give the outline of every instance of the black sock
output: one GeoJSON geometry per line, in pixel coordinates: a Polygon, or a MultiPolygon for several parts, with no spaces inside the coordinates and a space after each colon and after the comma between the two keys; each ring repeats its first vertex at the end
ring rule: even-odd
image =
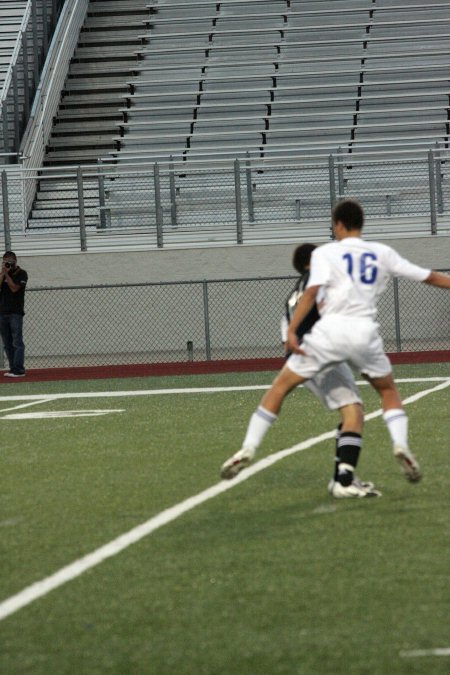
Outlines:
{"type": "Polygon", "coordinates": [[[339,456],[339,440],[341,435],[342,423],[340,423],[337,428],[336,432],[335,457],[334,478],[335,482],[338,478],[338,467],[340,459],[339,456]]]}
{"type": "Polygon", "coordinates": [[[342,485],[346,486],[350,485],[353,480],[354,474],[353,472],[357,465],[362,443],[362,438],[360,434],[353,432],[342,432],[338,441],[338,451],[339,461],[337,464],[337,479],[342,485]]]}

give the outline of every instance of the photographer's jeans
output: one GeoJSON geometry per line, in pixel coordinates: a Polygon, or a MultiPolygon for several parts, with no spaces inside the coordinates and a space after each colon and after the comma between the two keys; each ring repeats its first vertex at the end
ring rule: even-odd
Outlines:
{"type": "Polygon", "coordinates": [[[7,356],[9,362],[10,370],[17,374],[21,374],[25,372],[24,364],[25,348],[22,335],[23,331],[23,316],[18,314],[0,315],[0,333],[7,356]]]}

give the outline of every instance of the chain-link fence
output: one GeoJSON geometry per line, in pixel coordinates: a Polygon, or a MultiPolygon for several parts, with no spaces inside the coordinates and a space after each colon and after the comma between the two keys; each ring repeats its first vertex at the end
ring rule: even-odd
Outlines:
{"type": "Polygon", "coordinates": [[[415,158],[387,157],[378,158],[340,153],[318,160],[303,158],[263,162],[253,159],[229,161],[206,167],[193,163],[180,162],[149,165],[100,164],[92,167],[66,169],[62,174],[44,170],[16,169],[2,174],[2,208],[0,214],[6,242],[18,232],[51,234],[63,238],[71,233],[82,251],[105,245],[112,238],[119,236],[126,246],[139,236],[139,245],[162,248],[167,246],[273,242],[309,237],[326,237],[330,235],[330,209],[340,198],[356,197],[362,201],[367,214],[366,236],[417,234],[446,234],[450,233],[449,152],[444,149],[434,149],[415,158]]]}
{"type": "MultiPolygon", "coordinates": [[[[296,281],[296,277],[279,277],[195,282],[28,289],[26,296],[25,337],[28,368],[150,363],[265,358],[276,358],[282,355],[280,322],[286,300],[296,281]]],[[[450,349],[450,309],[446,292],[426,285],[394,279],[381,298],[379,317],[387,351],[414,351],[450,349]]]]}

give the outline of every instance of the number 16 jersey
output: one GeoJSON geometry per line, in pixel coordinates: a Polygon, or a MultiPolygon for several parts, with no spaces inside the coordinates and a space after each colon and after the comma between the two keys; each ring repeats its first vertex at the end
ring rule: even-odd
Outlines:
{"type": "Polygon", "coordinates": [[[420,267],[404,259],[392,248],[381,243],[367,241],[357,237],[348,237],[339,241],[328,243],[314,250],[312,254],[310,276],[307,287],[320,285],[322,289],[319,311],[321,315],[337,314],[342,316],[375,318],[377,311],[376,303],[378,298],[385,289],[390,277],[400,276],[417,281],[425,281],[432,270],[420,267]]]}

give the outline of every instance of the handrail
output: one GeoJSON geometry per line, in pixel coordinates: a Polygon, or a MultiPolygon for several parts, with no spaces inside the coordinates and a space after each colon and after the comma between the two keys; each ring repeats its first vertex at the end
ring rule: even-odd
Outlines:
{"type": "MultiPolygon", "coordinates": [[[[53,121],[57,111],[72,55],[77,43],[80,29],[86,15],[88,0],[68,0],[63,6],[51,43],[35,98],[27,128],[24,135],[21,148],[22,152],[25,157],[24,168],[35,167],[41,167],[45,153],[45,148],[51,133],[53,121]]],[[[27,214],[30,210],[34,199],[35,186],[28,184],[26,190],[24,207],[27,214]]]]}
{"type": "Polygon", "coordinates": [[[28,0],[17,36],[16,41],[9,66],[5,78],[0,96],[0,107],[2,107],[7,97],[10,84],[11,84],[13,74],[13,70],[17,63],[22,43],[22,35],[26,32],[31,14],[32,0],[28,0]]]}
{"type": "MultiPolygon", "coordinates": [[[[125,168],[145,170],[151,167],[156,163],[161,167],[175,166],[186,170],[186,161],[175,159],[158,160],[150,159],[139,161],[133,161],[117,163],[117,158],[104,157],[100,161],[101,172],[96,165],[71,164],[46,167],[37,165],[33,166],[26,160],[22,170],[26,179],[26,172],[38,174],[43,177],[50,173],[52,178],[68,178],[67,170],[73,170],[73,176],[79,167],[88,175],[94,177],[105,174],[115,169],[121,172],[125,168]]],[[[375,157],[381,153],[390,157],[389,161],[399,163],[421,162],[425,160],[429,148],[425,147],[422,154],[415,150],[416,154],[412,156],[405,156],[414,150],[400,149],[389,149],[369,150],[365,151],[363,156],[347,153],[331,152],[336,162],[348,165],[362,163],[366,164],[387,162],[386,159],[375,157]]],[[[319,154],[309,155],[305,154],[288,156],[282,155],[269,156],[265,158],[243,157],[238,159],[243,163],[250,161],[253,167],[282,168],[288,163],[289,168],[295,168],[295,160],[302,162],[301,167],[305,167],[305,160],[315,160],[308,163],[308,166],[324,166],[324,160],[330,156],[330,152],[319,154]],[[272,162],[279,162],[279,164],[272,164],[272,162]]],[[[198,171],[211,171],[211,159],[194,159],[189,159],[189,164],[200,165],[195,167],[198,171]]],[[[230,155],[224,158],[216,158],[212,161],[215,167],[219,164],[229,167],[236,158],[230,155]]],[[[441,155],[443,159],[450,159],[450,150],[446,148],[432,147],[434,155],[441,155]]]]}

